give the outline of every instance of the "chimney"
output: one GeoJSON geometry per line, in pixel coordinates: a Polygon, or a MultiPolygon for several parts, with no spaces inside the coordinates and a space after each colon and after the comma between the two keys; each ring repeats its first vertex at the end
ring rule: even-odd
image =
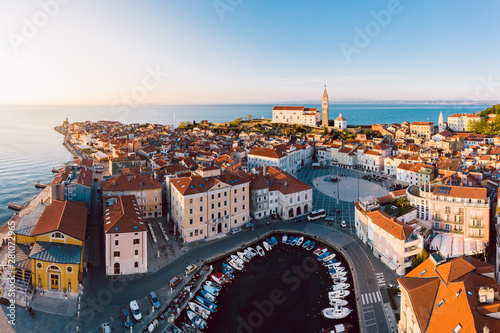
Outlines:
{"type": "Polygon", "coordinates": [[[263,175],[266,176],[266,166],[264,162],[263,167],[263,175]]]}
{"type": "Polygon", "coordinates": [[[487,324],[485,324],[485,326],[483,328],[483,333],[489,333],[490,331],[490,330],[487,326],[487,324]]]}

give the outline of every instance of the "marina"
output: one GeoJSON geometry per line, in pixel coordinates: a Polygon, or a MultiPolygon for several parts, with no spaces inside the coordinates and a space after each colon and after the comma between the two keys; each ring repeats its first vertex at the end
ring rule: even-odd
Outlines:
{"type": "Polygon", "coordinates": [[[201,291],[190,300],[188,310],[180,313],[175,325],[185,330],[195,328],[204,332],[244,332],[252,330],[270,332],[290,331],[311,332],[338,332],[359,331],[359,325],[354,293],[352,291],[352,276],[343,271],[341,275],[331,274],[322,259],[335,255],[338,260],[338,266],[347,264],[340,254],[333,249],[319,245],[316,253],[330,253],[321,259],[313,254],[311,245],[313,241],[300,236],[290,235],[276,235],[237,251],[240,255],[231,254],[210,264],[211,272],[201,291]],[[282,296],[272,302],[273,296],[278,290],[282,296]],[[279,318],[287,318],[286,322],[279,318]],[[277,243],[276,238],[282,241],[277,243]]]}

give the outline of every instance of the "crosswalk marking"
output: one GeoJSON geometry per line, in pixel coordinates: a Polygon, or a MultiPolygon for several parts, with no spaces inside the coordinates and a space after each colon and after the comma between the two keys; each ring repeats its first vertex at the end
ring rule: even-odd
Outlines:
{"type": "Polygon", "coordinates": [[[380,288],[380,286],[384,286],[386,285],[385,282],[384,274],[382,273],[376,273],[375,276],[376,274],[377,283],[380,288]]]}
{"type": "Polygon", "coordinates": [[[361,297],[362,301],[362,305],[368,305],[374,303],[383,301],[381,296],[380,291],[375,291],[377,292],[366,293],[362,294],[361,297]]]}

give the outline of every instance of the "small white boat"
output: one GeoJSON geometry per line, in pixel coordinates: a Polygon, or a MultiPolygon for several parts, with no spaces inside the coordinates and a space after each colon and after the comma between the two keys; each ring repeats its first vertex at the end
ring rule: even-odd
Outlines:
{"type": "Polygon", "coordinates": [[[338,284],[343,283],[347,281],[347,277],[332,277],[333,281],[334,284],[338,284]]]}
{"type": "Polygon", "coordinates": [[[211,312],[202,306],[198,304],[193,302],[189,302],[188,304],[189,308],[204,319],[208,319],[211,313],[211,312]]]}
{"type": "Polygon", "coordinates": [[[331,254],[322,260],[325,262],[326,262],[335,258],[336,254],[335,253],[331,253],[331,254]]]}
{"type": "Polygon", "coordinates": [[[352,324],[348,323],[344,324],[338,324],[326,329],[322,329],[319,333],[348,333],[352,330],[353,326],[352,324]]]}
{"type": "Polygon", "coordinates": [[[348,274],[347,273],[346,271],[340,271],[342,272],[332,273],[329,275],[333,278],[340,277],[344,277],[348,274]]]}
{"type": "Polygon", "coordinates": [[[332,319],[342,319],[348,316],[352,311],[352,310],[346,307],[338,306],[333,306],[335,307],[327,308],[322,310],[322,314],[325,318],[332,319]]]}
{"type": "Polygon", "coordinates": [[[239,263],[235,260],[232,259],[229,261],[229,265],[235,269],[241,271],[242,271],[244,267],[239,263]]]}
{"type": "Polygon", "coordinates": [[[348,290],[336,290],[328,293],[329,299],[339,298],[343,298],[349,295],[350,293],[350,291],[348,290]]]}
{"type": "Polygon", "coordinates": [[[265,241],[263,243],[264,248],[266,251],[270,251],[272,248],[270,244],[265,241]]]}
{"type": "Polygon", "coordinates": [[[340,284],[336,284],[331,287],[331,288],[333,291],[340,290],[344,290],[349,288],[350,286],[350,284],[348,283],[338,283],[340,284]]]}
{"type": "Polygon", "coordinates": [[[336,306],[334,305],[341,306],[346,306],[348,303],[348,301],[343,299],[337,298],[339,299],[330,299],[329,303],[330,303],[331,306],[336,306]]]}
{"type": "Polygon", "coordinates": [[[242,252],[238,251],[237,254],[240,259],[246,262],[249,262],[250,261],[246,254],[242,252]]]}
{"type": "Polygon", "coordinates": [[[327,248],[324,248],[320,250],[316,255],[319,257],[320,257],[325,254],[328,250],[327,248]]]}
{"type": "Polygon", "coordinates": [[[336,262],[332,263],[324,265],[326,267],[329,269],[334,268],[341,266],[341,262],[336,262]]]}
{"type": "Polygon", "coordinates": [[[282,243],[284,243],[285,244],[288,238],[287,234],[284,234],[282,238],[282,243]]]}
{"type": "Polygon", "coordinates": [[[300,237],[297,242],[296,245],[297,246],[301,246],[302,242],[303,244],[304,238],[305,237],[300,237]]]}
{"type": "Polygon", "coordinates": [[[263,249],[259,244],[256,248],[256,250],[261,257],[262,257],[266,254],[265,253],[263,249]]]}
{"type": "Polygon", "coordinates": [[[188,310],[187,313],[188,318],[190,319],[195,326],[202,330],[208,327],[207,326],[207,325],[204,319],[203,319],[197,314],[190,310],[188,310]]]}
{"type": "Polygon", "coordinates": [[[254,248],[250,247],[247,248],[247,249],[251,254],[253,257],[254,257],[258,255],[258,253],[254,248]]]}

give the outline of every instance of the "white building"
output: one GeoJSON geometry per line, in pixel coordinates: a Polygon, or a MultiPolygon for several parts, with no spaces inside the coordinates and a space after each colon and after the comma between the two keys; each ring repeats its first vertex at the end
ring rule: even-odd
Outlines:
{"type": "Polygon", "coordinates": [[[114,275],[148,273],[147,238],[147,231],[140,208],[134,195],[128,195],[122,196],[116,195],[112,196],[104,197],[103,211],[104,217],[105,251],[106,275],[114,275]]]}
{"type": "Polygon", "coordinates": [[[344,117],[343,118],[341,113],[339,113],[339,117],[337,117],[334,121],[334,127],[338,129],[347,129],[347,121],[344,117]]]}
{"type": "Polygon", "coordinates": [[[272,123],[279,123],[300,125],[313,126],[317,126],[320,121],[320,112],[315,108],[307,108],[303,106],[275,106],[272,110],[272,123]]]}
{"type": "Polygon", "coordinates": [[[480,121],[480,117],[474,114],[455,114],[448,116],[448,127],[452,130],[457,132],[461,132],[468,131],[469,125],[472,121],[480,121]]]}
{"type": "Polygon", "coordinates": [[[260,167],[264,164],[268,166],[274,166],[292,174],[296,174],[303,166],[312,163],[313,148],[309,145],[279,145],[271,148],[257,147],[252,148],[250,152],[248,152],[247,157],[248,165],[249,169],[260,167]]]}

